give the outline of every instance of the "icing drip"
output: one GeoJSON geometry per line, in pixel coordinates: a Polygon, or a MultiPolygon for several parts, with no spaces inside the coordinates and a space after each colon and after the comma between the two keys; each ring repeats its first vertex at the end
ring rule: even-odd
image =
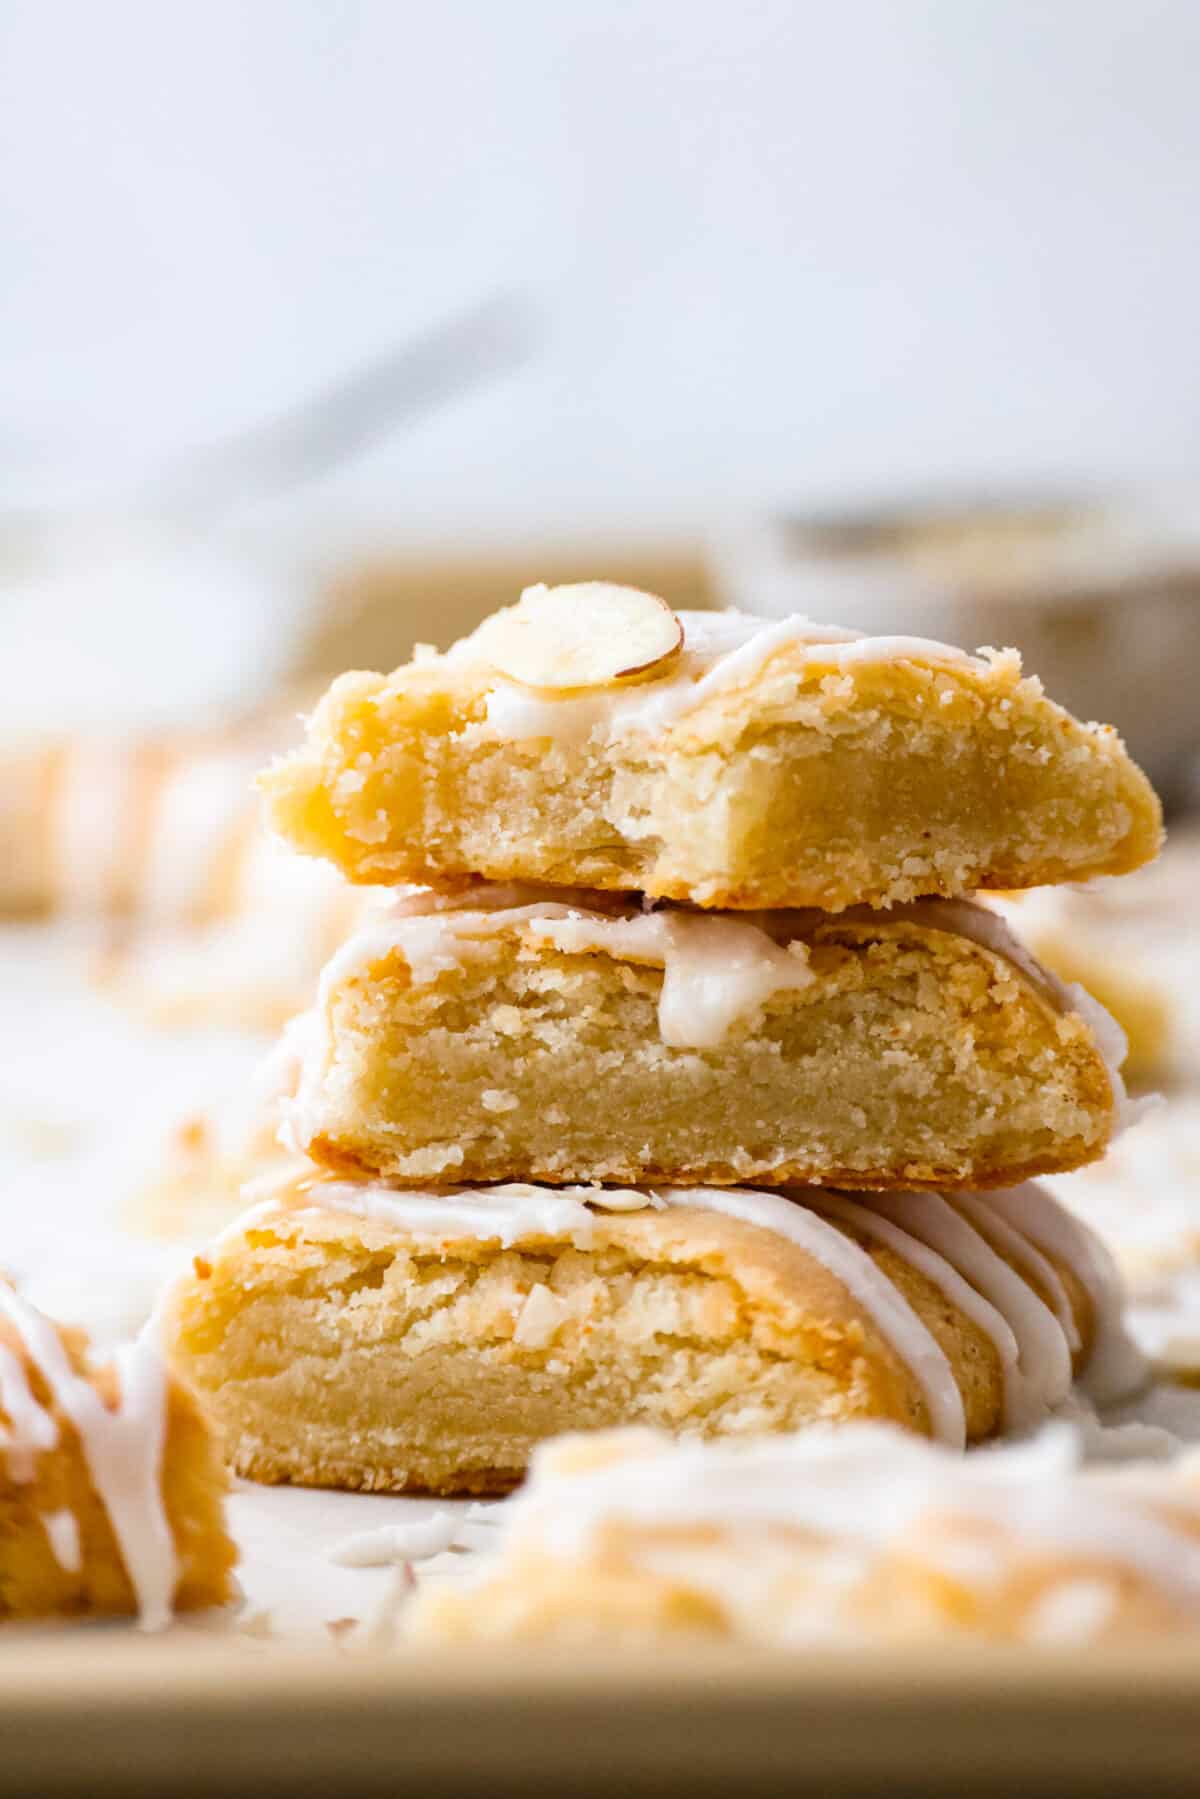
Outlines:
{"type": "Polygon", "coordinates": [[[991,1340],[1000,1361],[1006,1397],[1018,1372],[1019,1348],[1016,1337],[1002,1311],[982,1296],[949,1261],[917,1237],[877,1212],[872,1205],[851,1200],[847,1195],[822,1190],[811,1201],[819,1210],[888,1247],[928,1279],[991,1340]]]}
{"type": "Polygon", "coordinates": [[[166,1416],[166,1376],[158,1356],[144,1343],[125,1347],[114,1356],[121,1394],[116,1408],[110,1411],[89,1381],[76,1373],[54,1327],[10,1289],[0,1283],[0,1312],[13,1326],[50,1387],[55,1403],[75,1427],[93,1486],[104,1505],[137,1600],[143,1629],[160,1629],[169,1621],[177,1571],[174,1545],[161,1490],[161,1468],[166,1416]]]}
{"type": "MultiPolygon", "coordinates": [[[[713,1047],[735,1019],[755,1011],[772,992],[809,987],[814,978],[807,966],[809,939],[829,921],[819,912],[698,913],[665,905],[647,912],[621,899],[572,891],[570,900],[553,899],[537,887],[480,885],[454,897],[415,891],[354,933],[326,965],[320,980],[317,1005],[323,1011],[334,988],[392,954],[403,955],[415,983],[425,984],[469,961],[487,939],[525,931],[567,953],[592,953],[664,967],[660,1020],[664,1040],[679,1047],[713,1047]]],[[[834,929],[864,924],[881,931],[905,923],[967,939],[1012,964],[1057,1011],[1076,1011],[1075,995],[1032,958],[995,913],[971,901],[929,898],[888,909],[851,908],[835,916],[834,929]]],[[[1097,1033],[1097,1048],[1106,1056],[1119,1048],[1107,1027],[1097,1033]]],[[[1111,1077],[1119,1088],[1119,1077],[1110,1063],[1111,1077]]]]}
{"type": "Polygon", "coordinates": [[[78,1522],[73,1512],[65,1507],[41,1514],[41,1521],[55,1558],[61,1567],[68,1573],[78,1573],[82,1566],[82,1548],[78,1522]]]}
{"type": "Polygon", "coordinates": [[[972,1224],[937,1194],[909,1195],[883,1193],[872,1195],[871,1207],[934,1250],[1004,1314],[1018,1343],[1018,1360],[1006,1384],[1006,1422],[1009,1430],[1023,1431],[1042,1418],[1068,1395],[1072,1382],[1071,1354],[1060,1322],[1023,1278],[1004,1261],[972,1224]]]}
{"type": "MultiPolygon", "coordinates": [[[[640,1190],[581,1187],[550,1188],[516,1185],[488,1189],[397,1191],[376,1183],[317,1181],[296,1191],[301,1202],[332,1211],[346,1211],[405,1231],[441,1239],[468,1234],[509,1247],[530,1238],[559,1237],[585,1248],[593,1239],[597,1209],[627,1211],[653,1207],[714,1212],[740,1220],[794,1242],[838,1280],[871,1318],[921,1388],[933,1434],[958,1447],[965,1445],[966,1427],[961,1396],[948,1359],[906,1300],[859,1246],[806,1206],[777,1195],[742,1189],[701,1188],[640,1190]]],[[[237,1235],[276,1206],[269,1200],[259,1212],[236,1222],[226,1235],[237,1235]]]]}
{"type": "Polygon", "coordinates": [[[1093,1313],[1093,1338],[1090,1356],[1079,1381],[1084,1390],[1098,1405],[1112,1403],[1143,1387],[1148,1377],[1147,1363],[1126,1331],[1124,1319],[1124,1288],[1117,1266],[1102,1240],[1035,1183],[1027,1183],[1015,1188],[993,1191],[983,1196],[989,1208],[1034,1244],[1069,1265],[1087,1292],[1093,1313]]]}
{"type": "Polygon", "coordinates": [[[1025,1236],[990,1207],[986,1195],[959,1193],[954,1196],[955,1209],[970,1220],[1010,1264],[1014,1264],[1037,1289],[1058,1320],[1073,1357],[1082,1346],[1078,1323],[1064,1283],[1054,1263],[1025,1236]]]}
{"type": "Polygon", "coordinates": [[[30,1484],[35,1476],[35,1458],[38,1453],[53,1449],[59,1441],[58,1425],[52,1415],[38,1402],[31,1389],[21,1360],[6,1346],[0,1343],[0,1408],[8,1418],[8,1427],[0,1426],[0,1451],[5,1454],[10,1478],[17,1484],[30,1484]]]}
{"type": "MultiPolygon", "coordinates": [[[[669,728],[717,695],[750,683],[776,652],[800,650],[811,664],[834,670],[870,663],[909,660],[953,667],[978,668],[979,662],[953,646],[918,637],[870,637],[834,626],[823,626],[797,615],[772,623],[743,614],[680,612],[685,634],[684,650],[662,678],[619,687],[580,691],[559,698],[525,687],[490,670],[485,713],[490,734],[510,739],[545,737],[560,743],[581,743],[599,731],[609,740],[631,733],[652,734],[669,728]]],[[[451,649],[446,660],[457,665],[480,666],[483,658],[469,637],[451,649]]]]}
{"type": "MultiPolygon", "coordinates": [[[[755,924],[724,916],[712,918],[674,911],[658,911],[628,920],[605,920],[598,936],[604,953],[627,960],[661,963],[665,973],[657,1013],[662,1041],[673,1048],[717,1048],[734,1021],[753,1013],[777,990],[801,990],[813,984],[806,944],[798,941],[784,949],[755,924]]],[[[591,919],[549,920],[533,917],[528,929],[565,953],[595,950],[598,935],[591,919]]]]}

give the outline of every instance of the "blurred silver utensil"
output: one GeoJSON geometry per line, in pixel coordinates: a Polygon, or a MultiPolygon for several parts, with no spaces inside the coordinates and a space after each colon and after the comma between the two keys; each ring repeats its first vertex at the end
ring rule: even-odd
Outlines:
{"type": "Polygon", "coordinates": [[[347,462],[400,424],[407,425],[451,399],[523,360],[538,339],[536,313],[526,298],[498,292],[470,308],[393,347],[277,417],[206,448],[185,453],[148,484],[142,501],[149,509],[177,516],[209,516],[241,501],[259,499],[320,476],[347,462]]]}

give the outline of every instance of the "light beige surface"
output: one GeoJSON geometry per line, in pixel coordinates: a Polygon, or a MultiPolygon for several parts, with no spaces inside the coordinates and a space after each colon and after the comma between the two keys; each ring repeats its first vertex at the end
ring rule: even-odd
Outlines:
{"type": "Polygon", "coordinates": [[[250,1781],[259,1792],[291,1793],[319,1784],[329,1791],[453,1793],[552,1791],[670,1793],[726,1792],[867,1793],[909,1784],[922,1791],[969,1792],[1009,1799],[1015,1791],[1180,1791],[1193,1780],[1200,1674],[1192,1648],[1041,1655],[966,1647],[902,1653],[836,1653],[798,1658],[730,1649],[593,1652],[414,1650],[385,1657],[350,1657],[333,1647],[301,1653],[231,1655],[228,1640],[177,1643],[113,1642],[98,1656],[95,1641],[20,1637],[0,1646],[0,1721],[7,1791],[27,1794],[56,1782],[90,1794],[232,1790],[250,1781]]]}
{"type": "Polygon", "coordinates": [[[716,907],[843,906],[1123,872],[1146,861],[1158,847],[1161,814],[1151,789],[1111,730],[1081,725],[1048,700],[1011,652],[983,664],[947,664],[920,658],[839,664],[817,646],[784,645],[740,680],[723,687],[672,724],[643,734],[511,738],[485,721],[489,694],[500,680],[468,653],[418,661],[387,676],[350,673],[336,682],[311,719],[308,745],[262,778],[274,824],[298,849],[329,858],[358,882],[432,881],[469,876],[636,890],[716,907]]]}

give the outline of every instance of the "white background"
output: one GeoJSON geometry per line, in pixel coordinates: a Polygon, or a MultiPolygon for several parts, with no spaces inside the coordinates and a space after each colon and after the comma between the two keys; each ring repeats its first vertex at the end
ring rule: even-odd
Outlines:
{"type": "Polygon", "coordinates": [[[746,502],[1002,476],[1187,474],[1199,441],[1200,6],[1189,0],[643,0],[372,0],[105,0],[11,0],[0,15],[0,483],[10,500],[40,478],[103,480],[255,421],[496,286],[526,290],[540,309],[546,340],[529,363],[344,471],[324,497],[377,515],[399,533],[572,522],[698,524],[746,502]]]}

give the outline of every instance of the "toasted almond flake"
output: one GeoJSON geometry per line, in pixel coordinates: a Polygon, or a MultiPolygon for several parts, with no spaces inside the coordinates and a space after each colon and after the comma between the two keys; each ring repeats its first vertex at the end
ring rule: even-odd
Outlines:
{"type": "Polygon", "coordinates": [[[685,638],[681,621],[662,598],[640,590],[602,582],[590,582],[549,587],[540,585],[526,589],[517,605],[497,613],[475,633],[474,648],[501,674],[530,688],[566,692],[606,687],[662,673],[680,653],[685,638]]]}

